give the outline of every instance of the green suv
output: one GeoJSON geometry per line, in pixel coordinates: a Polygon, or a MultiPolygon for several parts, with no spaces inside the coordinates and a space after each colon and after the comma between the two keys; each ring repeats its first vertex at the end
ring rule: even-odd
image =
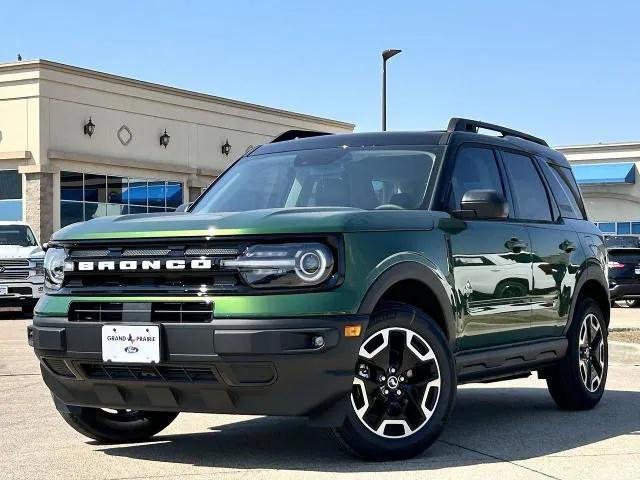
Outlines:
{"type": "Polygon", "coordinates": [[[27,334],[41,365],[42,376],[62,417],[76,430],[100,442],[139,442],[161,431],[181,412],[303,416],[316,426],[330,427],[340,445],[356,455],[375,460],[408,458],[435,442],[452,410],[458,384],[526,377],[534,371],[547,382],[553,400],[563,409],[592,409],[600,400],[606,383],[609,310],[606,249],[600,231],[587,220],[581,196],[567,160],[539,138],[503,127],[465,119],[452,119],[445,131],[368,133],[337,135],[293,130],[241,157],[183,212],[101,218],[66,227],[52,236],[45,258],[46,295],[39,302],[27,334]],[[493,130],[500,135],[479,135],[478,130],[493,130]]]}

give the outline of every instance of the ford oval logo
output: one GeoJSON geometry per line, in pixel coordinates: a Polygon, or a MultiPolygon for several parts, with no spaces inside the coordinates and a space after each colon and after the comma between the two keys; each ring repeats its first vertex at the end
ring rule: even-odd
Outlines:
{"type": "Polygon", "coordinates": [[[127,353],[133,354],[138,352],[139,350],[137,347],[133,346],[128,346],[123,350],[127,353]]]}

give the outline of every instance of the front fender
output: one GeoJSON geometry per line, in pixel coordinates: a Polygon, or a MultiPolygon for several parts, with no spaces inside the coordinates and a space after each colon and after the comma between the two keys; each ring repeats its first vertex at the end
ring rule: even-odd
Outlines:
{"type": "Polygon", "coordinates": [[[453,292],[444,275],[426,258],[416,254],[403,253],[383,261],[388,267],[372,280],[358,310],[358,314],[371,314],[382,297],[392,286],[401,281],[414,280],[423,284],[434,293],[445,319],[447,337],[452,343],[456,337],[456,324],[453,304],[455,304],[453,292]]]}

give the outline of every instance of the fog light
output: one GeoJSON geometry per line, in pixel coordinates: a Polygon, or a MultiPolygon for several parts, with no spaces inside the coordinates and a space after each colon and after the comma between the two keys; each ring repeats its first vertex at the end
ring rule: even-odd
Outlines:
{"type": "Polygon", "coordinates": [[[312,338],[312,343],[314,347],[319,348],[325,345],[325,341],[323,336],[316,336],[312,338]]]}

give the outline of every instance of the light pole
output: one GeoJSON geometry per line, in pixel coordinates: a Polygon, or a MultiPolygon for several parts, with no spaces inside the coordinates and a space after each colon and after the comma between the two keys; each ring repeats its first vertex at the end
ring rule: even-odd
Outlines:
{"type": "Polygon", "coordinates": [[[382,93],[382,131],[386,131],[386,64],[387,60],[401,52],[401,50],[397,49],[390,49],[382,51],[383,67],[382,93]]]}

